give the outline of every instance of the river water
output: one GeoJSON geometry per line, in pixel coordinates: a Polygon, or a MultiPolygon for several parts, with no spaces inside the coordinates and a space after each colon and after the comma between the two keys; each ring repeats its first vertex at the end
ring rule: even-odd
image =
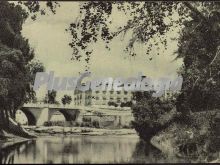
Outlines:
{"type": "Polygon", "coordinates": [[[136,136],[87,136],[80,135],[76,136],[66,136],[58,137],[60,136],[46,137],[40,137],[35,140],[30,141],[12,146],[0,151],[0,163],[150,163],[187,162],[186,160],[182,161],[174,157],[165,155],[158,150],[150,144],[142,141],[136,136]]]}

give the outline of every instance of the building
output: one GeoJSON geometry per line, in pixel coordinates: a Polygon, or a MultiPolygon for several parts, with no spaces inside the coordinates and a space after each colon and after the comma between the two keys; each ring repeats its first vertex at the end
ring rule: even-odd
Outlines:
{"type": "Polygon", "coordinates": [[[77,90],[75,90],[74,93],[74,104],[80,106],[88,106],[99,105],[103,105],[108,106],[109,104],[109,102],[116,103],[117,105],[121,105],[121,103],[126,103],[131,101],[132,99],[132,92],[130,91],[125,91],[123,90],[119,91],[109,90],[111,91],[105,90],[95,91],[89,90],[84,92],[77,90]]]}

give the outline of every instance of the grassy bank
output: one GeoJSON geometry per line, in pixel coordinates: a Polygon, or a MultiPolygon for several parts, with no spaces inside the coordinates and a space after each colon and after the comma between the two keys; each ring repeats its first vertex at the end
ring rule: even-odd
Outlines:
{"type": "Polygon", "coordinates": [[[33,133],[38,136],[51,135],[97,135],[135,135],[136,133],[137,132],[133,129],[103,129],[99,128],[83,127],[71,127],[53,126],[49,127],[43,126],[38,127],[36,126],[26,126],[25,129],[30,132],[33,133]]]}

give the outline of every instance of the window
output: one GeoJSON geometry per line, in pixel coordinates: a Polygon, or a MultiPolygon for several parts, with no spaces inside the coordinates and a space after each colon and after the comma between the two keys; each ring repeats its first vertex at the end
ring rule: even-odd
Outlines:
{"type": "Polygon", "coordinates": [[[124,91],[124,93],[126,96],[128,92],[126,91],[124,91]]]}
{"type": "Polygon", "coordinates": [[[125,98],[124,97],[124,101],[127,101],[129,99],[125,98]]]}
{"type": "Polygon", "coordinates": [[[106,100],[106,97],[103,97],[103,100],[106,100]]]}
{"type": "Polygon", "coordinates": [[[103,91],[103,94],[106,94],[106,91],[103,91]]]}
{"type": "Polygon", "coordinates": [[[97,95],[99,92],[100,91],[96,91],[97,95]]]}
{"type": "Polygon", "coordinates": [[[110,94],[113,94],[114,92],[115,91],[110,91],[110,94]]]}
{"type": "Polygon", "coordinates": [[[115,99],[111,97],[110,100],[114,100],[115,99]]]}
{"type": "Polygon", "coordinates": [[[117,94],[120,94],[122,92],[118,91],[117,90],[117,94]]]}

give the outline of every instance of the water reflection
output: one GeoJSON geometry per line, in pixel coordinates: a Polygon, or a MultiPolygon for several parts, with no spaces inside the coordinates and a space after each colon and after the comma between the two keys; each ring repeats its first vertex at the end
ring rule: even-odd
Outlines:
{"type": "Polygon", "coordinates": [[[134,163],[190,163],[190,160],[186,159],[187,158],[182,159],[177,157],[174,155],[168,155],[163,153],[158,149],[149,143],[145,142],[141,140],[136,144],[136,147],[134,151],[133,152],[132,158],[130,162],[134,163]]]}
{"type": "Polygon", "coordinates": [[[34,145],[35,141],[25,141],[27,142],[18,143],[8,147],[4,148],[0,150],[0,164],[12,164],[14,163],[14,159],[16,154],[20,155],[20,153],[24,153],[29,146],[34,145]]]}
{"type": "Polygon", "coordinates": [[[182,160],[172,156],[165,155],[158,150],[150,144],[140,140],[135,136],[122,136],[118,137],[102,136],[75,136],[73,137],[42,137],[35,140],[24,143],[18,144],[8,148],[0,150],[0,163],[62,163],[168,163],[170,162],[175,163],[179,162],[184,163],[191,162],[186,159],[182,160]]]}

